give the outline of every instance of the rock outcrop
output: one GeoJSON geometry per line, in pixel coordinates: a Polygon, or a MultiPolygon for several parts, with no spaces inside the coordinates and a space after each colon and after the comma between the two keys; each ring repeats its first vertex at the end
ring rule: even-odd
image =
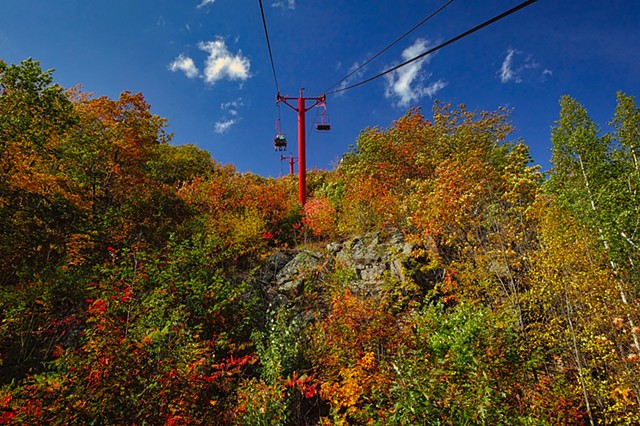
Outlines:
{"type": "Polygon", "coordinates": [[[296,304],[303,293],[305,286],[314,286],[322,281],[325,276],[338,268],[347,272],[348,282],[342,283],[357,294],[372,295],[380,292],[386,280],[402,282],[408,279],[411,273],[407,268],[407,260],[414,247],[405,241],[404,236],[401,231],[375,232],[352,238],[342,242],[329,243],[325,250],[279,251],[270,256],[254,278],[262,293],[266,303],[272,307],[284,304],[291,306],[296,304]]]}
{"type": "Polygon", "coordinates": [[[414,248],[411,244],[405,242],[403,232],[395,231],[387,234],[380,232],[371,233],[348,240],[343,243],[332,243],[327,246],[327,250],[341,267],[355,272],[356,279],[350,285],[353,291],[375,292],[379,286],[383,283],[385,278],[397,281],[404,281],[408,278],[404,263],[414,248]]]}

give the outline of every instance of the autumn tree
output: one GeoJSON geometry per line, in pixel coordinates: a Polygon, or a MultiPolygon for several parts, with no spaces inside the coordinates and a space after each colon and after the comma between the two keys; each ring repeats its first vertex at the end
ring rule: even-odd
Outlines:
{"type": "Polygon", "coordinates": [[[422,246],[436,248],[428,252],[429,264],[440,269],[441,291],[457,293],[461,291],[486,302],[504,299],[520,323],[519,295],[525,288],[526,253],[536,248],[535,235],[530,231],[531,225],[525,213],[535,199],[542,177],[537,168],[529,165],[531,159],[527,147],[521,142],[511,142],[506,139],[511,130],[508,111],[504,109],[492,112],[469,111],[464,105],[457,107],[435,103],[433,110],[433,120],[428,120],[417,110],[411,110],[388,130],[370,129],[360,135],[357,147],[347,155],[338,168],[344,183],[343,203],[338,209],[342,226],[362,214],[371,226],[392,225],[405,229],[409,239],[422,246]],[[360,209],[364,202],[369,208],[360,209]]]}
{"type": "Polygon", "coordinates": [[[37,62],[28,60],[18,65],[0,64],[0,223],[3,230],[0,236],[0,380],[5,381],[20,377],[27,371],[35,373],[43,369],[43,362],[51,359],[55,344],[66,346],[76,344],[90,285],[86,280],[87,270],[97,263],[111,260],[114,248],[162,250],[171,233],[179,234],[179,226],[190,218],[189,211],[177,195],[179,186],[197,176],[207,175],[214,166],[208,154],[194,147],[179,148],[168,145],[169,137],[163,131],[164,120],[150,113],[150,108],[142,96],[125,92],[116,102],[105,97],[94,99],[76,89],[66,92],[53,82],[52,71],[43,72],[37,62]]]}
{"type": "Polygon", "coordinates": [[[534,362],[530,364],[539,377],[545,377],[559,390],[565,388],[563,397],[584,407],[591,424],[632,424],[636,422],[636,385],[638,377],[637,356],[632,337],[633,331],[626,318],[630,308],[619,297],[618,284],[598,241],[598,237],[571,215],[548,199],[540,199],[534,210],[541,216],[537,229],[540,247],[531,257],[532,265],[529,271],[531,287],[523,297],[523,308],[526,325],[526,338],[523,342],[524,348],[534,362]]]}
{"type": "Polygon", "coordinates": [[[632,234],[635,225],[620,219],[635,216],[635,199],[631,194],[633,184],[632,151],[623,147],[632,144],[634,107],[630,98],[619,95],[619,103],[614,121],[618,129],[614,135],[602,134],[581,105],[568,96],[561,99],[560,117],[552,131],[553,155],[549,180],[545,184],[545,193],[529,213],[538,217],[536,231],[541,247],[531,255],[530,288],[525,296],[526,346],[536,358],[543,359],[545,375],[556,385],[565,384],[576,402],[580,396],[590,424],[635,424],[638,403],[637,370],[638,347],[637,306],[635,294],[632,245],[622,235],[632,234]]]}
{"type": "Polygon", "coordinates": [[[168,228],[179,215],[180,203],[176,196],[176,188],[162,180],[169,180],[171,175],[163,176],[161,180],[155,179],[159,174],[163,158],[170,150],[166,147],[170,137],[163,130],[165,120],[152,114],[142,95],[123,92],[118,99],[80,97],[75,104],[80,120],[77,131],[69,135],[66,152],[70,171],[83,188],[82,195],[88,207],[83,237],[93,243],[99,240],[102,245],[127,246],[138,243],[157,243],[166,239],[168,228]]]}
{"type": "Polygon", "coordinates": [[[640,222],[640,198],[638,192],[640,188],[640,161],[639,157],[640,139],[640,108],[636,107],[635,98],[620,92],[617,95],[617,104],[614,117],[611,123],[614,128],[612,135],[612,140],[614,144],[613,160],[616,165],[617,174],[613,183],[615,194],[611,207],[613,211],[612,223],[610,227],[612,250],[616,262],[623,266],[622,269],[627,271],[627,279],[637,280],[640,272],[638,268],[640,251],[638,238],[640,222]]]}
{"type": "Polygon", "coordinates": [[[61,158],[62,146],[65,134],[76,122],[73,106],[60,86],[53,83],[52,70],[42,71],[38,62],[28,59],[17,65],[8,65],[0,60],[0,220],[3,230],[0,237],[0,284],[14,283],[18,273],[22,268],[35,267],[42,268],[45,264],[61,256],[74,215],[84,207],[75,189],[75,184],[66,174],[61,158]]]}
{"type": "MultiPolygon", "coordinates": [[[[638,322],[637,314],[633,308],[634,293],[627,271],[632,271],[634,255],[624,256],[619,253],[637,252],[637,247],[630,249],[634,244],[629,235],[634,235],[637,224],[635,219],[627,220],[621,219],[629,216],[638,218],[634,194],[635,180],[633,168],[633,141],[634,115],[638,114],[631,99],[620,95],[618,105],[613,123],[617,125],[617,140],[621,142],[619,148],[612,147],[610,135],[600,136],[596,125],[589,117],[585,108],[570,97],[562,97],[561,102],[560,118],[552,131],[553,154],[552,159],[553,166],[548,184],[548,191],[554,196],[554,200],[569,214],[575,215],[585,225],[597,233],[602,248],[605,252],[616,282],[620,299],[628,308],[626,318],[633,329],[638,322]]],[[[634,331],[633,338],[636,350],[640,356],[640,337],[634,331]]]]}

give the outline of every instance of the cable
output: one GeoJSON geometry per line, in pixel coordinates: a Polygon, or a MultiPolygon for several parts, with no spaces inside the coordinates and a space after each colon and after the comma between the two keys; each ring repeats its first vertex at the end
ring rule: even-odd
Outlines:
{"type": "Polygon", "coordinates": [[[308,143],[310,139],[311,133],[312,128],[315,126],[317,119],[317,117],[319,112],[319,108],[315,108],[316,110],[312,125],[307,132],[306,140],[307,142],[308,143]]]}
{"type": "Polygon", "coordinates": [[[365,84],[418,60],[429,54],[433,53],[469,35],[506,17],[536,2],[538,0],[528,0],[515,7],[457,36],[417,56],[398,65],[376,75],[360,82],[344,88],[334,90],[326,93],[327,94],[333,94],[346,91],[365,84]]]}
{"type": "Polygon", "coordinates": [[[351,76],[374,60],[403,39],[408,35],[428,21],[453,2],[455,0],[448,0],[448,2],[443,5],[438,9],[434,12],[401,36],[392,43],[373,56],[348,74],[343,78],[324,91],[326,92],[332,89],[337,86],[351,76]]]}
{"type": "Polygon", "coordinates": [[[275,67],[273,59],[272,51],[269,38],[266,21],[264,11],[262,0],[259,0],[260,7],[261,13],[264,29],[270,60],[276,88],[278,94],[280,93],[279,88],[275,67]]]}
{"type": "Polygon", "coordinates": [[[278,136],[282,135],[281,126],[281,112],[280,105],[278,102],[277,106],[278,110],[278,115],[276,119],[276,124],[275,128],[276,132],[276,136],[278,136]]]}

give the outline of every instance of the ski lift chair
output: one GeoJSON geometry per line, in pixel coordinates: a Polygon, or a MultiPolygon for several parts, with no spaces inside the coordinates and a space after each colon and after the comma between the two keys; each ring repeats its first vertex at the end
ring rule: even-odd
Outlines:
{"type": "Polygon", "coordinates": [[[287,144],[287,142],[285,136],[281,134],[277,134],[274,140],[274,150],[279,151],[281,151],[286,150],[287,144]]]}
{"type": "Polygon", "coordinates": [[[317,121],[315,124],[316,131],[321,132],[331,131],[331,126],[330,124],[328,115],[326,113],[327,111],[326,104],[322,103],[321,106],[325,108],[321,114],[320,121],[317,121]]]}

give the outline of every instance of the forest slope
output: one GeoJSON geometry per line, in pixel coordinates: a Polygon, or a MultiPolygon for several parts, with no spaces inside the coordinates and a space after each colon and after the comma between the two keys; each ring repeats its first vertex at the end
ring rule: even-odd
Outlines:
{"type": "Polygon", "coordinates": [[[298,205],[295,177],[268,179],[220,165],[194,146],[172,146],[163,119],[152,114],[142,95],[125,92],[116,100],[61,88],[30,59],[16,66],[0,62],[0,417],[0,424],[246,424],[250,425],[357,424],[640,424],[640,358],[638,287],[640,189],[640,114],[633,97],[619,93],[610,132],[603,134],[581,105],[568,96],[560,100],[560,116],[552,130],[552,168],[546,177],[531,165],[527,145],[509,140],[509,111],[478,112],[436,103],[430,119],[414,108],[386,129],[365,129],[335,171],[312,171],[308,177],[309,203],[298,205]]]}

